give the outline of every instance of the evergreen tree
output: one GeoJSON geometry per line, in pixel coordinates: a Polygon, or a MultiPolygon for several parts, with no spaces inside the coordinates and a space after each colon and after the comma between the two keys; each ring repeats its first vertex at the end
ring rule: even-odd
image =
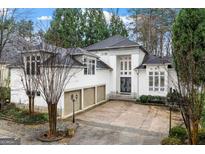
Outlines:
{"type": "Polygon", "coordinates": [[[128,35],[128,31],[126,29],[125,25],[122,20],[118,14],[118,10],[117,9],[116,14],[113,10],[110,23],[109,28],[110,34],[111,36],[118,35],[124,36],[127,37],[128,35]]]}
{"type": "Polygon", "coordinates": [[[107,24],[102,9],[84,9],[86,10],[80,9],[56,9],[55,13],[54,14],[54,19],[51,23],[51,25],[45,36],[46,36],[46,40],[51,43],[57,42],[55,41],[59,39],[58,44],[61,44],[61,46],[66,48],[71,47],[85,47],[109,37],[109,33],[107,24]]]}
{"type": "Polygon", "coordinates": [[[58,44],[61,44],[61,46],[66,48],[71,47],[80,47],[82,46],[83,34],[83,30],[85,22],[84,21],[82,13],[82,10],[80,9],[74,8],[76,9],[56,9],[55,13],[54,14],[54,19],[51,23],[51,25],[48,31],[45,36],[48,41],[48,42],[53,43],[57,41],[55,40],[58,40],[58,44]]]}
{"type": "Polygon", "coordinates": [[[85,35],[84,46],[86,46],[90,45],[107,38],[108,36],[109,38],[109,33],[108,26],[106,22],[104,14],[102,9],[97,8],[99,9],[89,8],[91,9],[86,9],[85,12],[84,16],[86,20],[85,35]]]}
{"type": "Polygon", "coordinates": [[[198,136],[200,122],[205,101],[205,9],[182,9],[176,19],[173,26],[173,51],[175,66],[178,78],[179,100],[179,104],[181,113],[187,130],[190,144],[197,144],[198,136]]]}

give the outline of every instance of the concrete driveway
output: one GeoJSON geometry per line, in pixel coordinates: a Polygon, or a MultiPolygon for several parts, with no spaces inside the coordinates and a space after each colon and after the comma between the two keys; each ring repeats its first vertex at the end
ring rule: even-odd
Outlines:
{"type": "MultiPolygon", "coordinates": [[[[75,137],[71,139],[70,144],[160,144],[161,139],[168,134],[169,126],[169,110],[164,107],[143,105],[137,104],[131,102],[117,101],[110,101],[106,103],[86,112],[80,114],[76,117],[80,124],[78,131],[75,137]]],[[[180,113],[172,113],[172,124],[173,126],[177,124],[181,123],[180,113]]]]}

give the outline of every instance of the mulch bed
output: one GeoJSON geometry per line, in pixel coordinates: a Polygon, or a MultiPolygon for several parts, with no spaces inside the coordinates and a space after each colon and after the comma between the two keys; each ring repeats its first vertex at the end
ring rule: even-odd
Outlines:
{"type": "Polygon", "coordinates": [[[3,110],[1,110],[0,114],[0,118],[5,120],[14,122],[22,124],[30,125],[39,124],[43,124],[47,122],[48,122],[48,115],[44,113],[37,113],[39,112],[34,113],[31,115],[30,116],[27,110],[22,110],[24,109],[17,108],[14,106],[9,106],[9,107],[3,110]]]}

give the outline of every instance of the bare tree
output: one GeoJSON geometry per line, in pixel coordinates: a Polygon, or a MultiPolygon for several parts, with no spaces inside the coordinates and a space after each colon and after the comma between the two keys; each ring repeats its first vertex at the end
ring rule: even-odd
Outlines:
{"type": "Polygon", "coordinates": [[[0,58],[2,58],[2,53],[7,44],[13,40],[12,35],[15,33],[16,29],[16,24],[18,20],[24,19],[28,18],[31,13],[31,11],[26,10],[22,9],[10,8],[1,8],[0,11],[0,58]]]}
{"type": "Polygon", "coordinates": [[[171,36],[170,38],[171,28],[172,24],[177,12],[177,9],[159,8],[149,8],[145,9],[130,9],[131,14],[130,18],[134,20],[130,24],[130,29],[133,33],[136,38],[136,41],[140,43],[144,46],[147,51],[153,54],[162,56],[166,54],[166,55],[170,54],[171,47],[170,46],[170,42],[171,36]]]}
{"type": "Polygon", "coordinates": [[[57,135],[56,133],[57,115],[57,105],[61,96],[64,92],[65,88],[70,80],[79,70],[80,69],[75,69],[75,64],[79,64],[72,56],[72,52],[76,49],[70,50],[72,49],[64,49],[53,45],[43,44],[43,49],[39,50],[41,61],[39,67],[39,75],[37,75],[35,81],[38,85],[38,88],[42,94],[42,95],[48,106],[49,122],[49,136],[51,137],[57,135]]]}
{"type": "Polygon", "coordinates": [[[38,66],[40,60],[38,55],[34,54],[26,54],[32,52],[31,48],[30,49],[29,45],[25,45],[24,48],[23,52],[21,54],[21,62],[22,62],[20,66],[21,66],[22,73],[21,74],[21,80],[27,96],[28,96],[29,104],[29,113],[32,114],[34,113],[34,103],[35,97],[37,93],[37,90],[38,86],[35,81],[35,76],[39,75],[38,66]],[[29,52],[30,50],[31,52],[29,52]]]}

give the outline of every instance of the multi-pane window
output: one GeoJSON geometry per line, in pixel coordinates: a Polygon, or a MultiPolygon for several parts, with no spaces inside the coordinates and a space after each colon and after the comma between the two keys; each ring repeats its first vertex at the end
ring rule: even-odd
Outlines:
{"type": "Polygon", "coordinates": [[[160,72],[160,91],[164,91],[165,81],[165,79],[164,72],[160,72]]]}
{"type": "Polygon", "coordinates": [[[121,56],[120,59],[120,75],[121,75],[124,76],[122,75],[128,76],[126,75],[131,75],[131,68],[132,70],[131,65],[131,56],[121,56]]]}
{"type": "Polygon", "coordinates": [[[153,72],[149,72],[149,91],[153,91],[153,80],[154,82],[153,77],[153,72]]]}
{"type": "Polygon", "coordinates": [[[164,91],[165,89],[165,74],[164,72],[160,72],[154,71],[156,72],[149,72],[149,91],[164,91]]]}
{"type": "Polygon", "coordinates": [[[40,56],[36,56],[32,55],[34,56],[27,56],[26,59],[26,64],[25,62],[26,66],[26,71],[27,75],[39,75],[40,73],[40,56]]]}
{"type": "Polygon", "coordinates": [[[84,66],[85,64],[84,70],[84,74],[87,75],[94,75],[95,73],[96,64],[95,66],[95,60],[87,58],[84,58],[84,66]]]}

